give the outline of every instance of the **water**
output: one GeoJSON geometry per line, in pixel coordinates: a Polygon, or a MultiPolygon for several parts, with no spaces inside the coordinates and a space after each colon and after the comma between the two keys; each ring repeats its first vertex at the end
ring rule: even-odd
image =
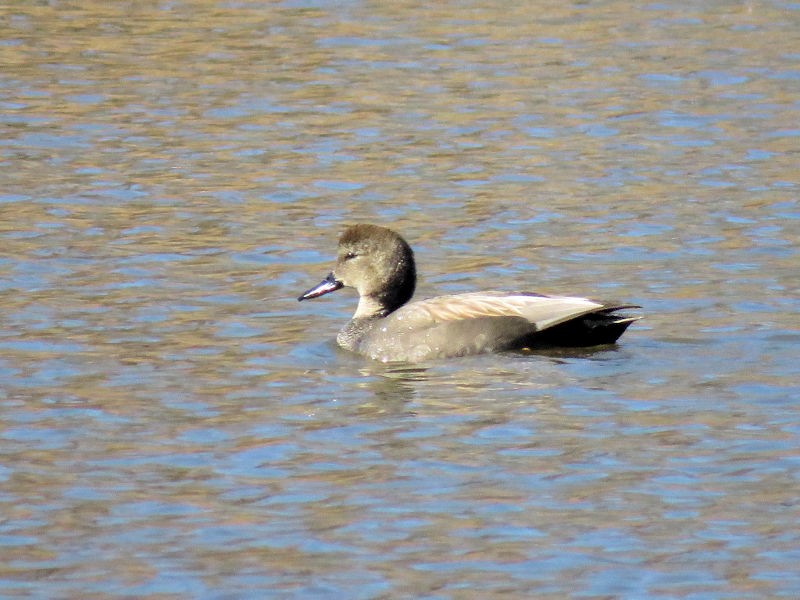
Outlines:
{"type": "Polygon", "coordinates": [[[800,378],[798,146],[800,139],[800,6],[787,2],[542,3],[517,5],[481,0],[443,4],[321,2],[5,4],[0,22],[0,123],[0,274],[0,593],[3,597],[406,598],[794,598],[800,596],[800,378]],[[294,298],[328,272],[341,228],[356,221],[393,225],[415,246],[421,274],[418,296],[490,288],[576,294],[640,303],[645,316],[614,349],[475,357],[420,365],[380,365],[338,350],[332,340],[356,305],[348,291],[299,305],[294,298]]]}

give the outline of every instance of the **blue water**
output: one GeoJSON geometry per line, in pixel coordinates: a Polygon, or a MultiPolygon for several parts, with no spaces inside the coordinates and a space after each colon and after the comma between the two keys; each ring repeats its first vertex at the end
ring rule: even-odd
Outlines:
{"type": "Polygon", "coordinates": [[[218,4],[14,6],[0,25],[5,66],[0,77],[0,214],[0,515],[0,596],[50,598],[557,598],[800,598],[800,367],[800,223],[796,155],[800,102],[797,86],[798,6],[780,2],[629,5],[625,3],[516,5],[482,2],[410,6],[352,1],[218,4]],[[416,248],[420,296],[491,288],[581,295],[641,303],[643,316],[615,346],[586,351],[482,356],[416,365],[374,363],[336,348],[334,337],[356,306],[349,290],[299,305],[295,297],[330,271],[338,233],[359,220],[393,226],[416,248]]]}

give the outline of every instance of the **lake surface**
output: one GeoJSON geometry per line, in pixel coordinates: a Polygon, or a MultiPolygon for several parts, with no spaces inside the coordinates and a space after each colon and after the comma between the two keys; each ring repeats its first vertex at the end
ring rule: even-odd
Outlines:
{"type": "Polygon", "coordinates": [[[800,598],[800,4],[793,2],[439,2],[433,3],[302,0],[271,2],[188,0],[184,2],[4,3],[0,23],[0,303],[0,596],[48,598],[505,598],[747,599],[800,598]],[[609,298],[641,304],[643,316],[615,346],[577,352],[493,355],[414,365],[376,363],[337,349],[333,340],[356,306],[352,290],[298,305],[296,297],[330,271],[339,232],[354,221],[391,225],[409,239],[418,258],[418,297],[489,288],[609,298]]]}

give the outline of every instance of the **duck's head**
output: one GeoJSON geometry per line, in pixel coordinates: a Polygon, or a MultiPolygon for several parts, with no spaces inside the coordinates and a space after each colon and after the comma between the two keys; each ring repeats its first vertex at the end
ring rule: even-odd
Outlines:
{"type": "Polygon", "coordinates": [[[400,307],[412,297],[415,288],[416,274],[413,251],[402,237],[390,229],[370,224],[359,224],[347,228],[339,239],[336,267],[321,283],[302,294],[297,300],[304,300],[318,297],[345,287],[355,287],[360,297],[359,306],[354,317],[385,316],[400,307]]]}

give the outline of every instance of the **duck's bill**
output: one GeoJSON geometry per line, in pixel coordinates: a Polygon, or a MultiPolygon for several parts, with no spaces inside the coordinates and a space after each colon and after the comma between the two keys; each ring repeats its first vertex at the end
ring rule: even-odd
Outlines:
{"type": "Polygon", "coordinates": [[[308,290],[298,297],[298,301],[315,298],[337,290],[343,287],[343,283],[335,279],[333,273],[330,273],[323,281],[314,287],[308,290]]]}

